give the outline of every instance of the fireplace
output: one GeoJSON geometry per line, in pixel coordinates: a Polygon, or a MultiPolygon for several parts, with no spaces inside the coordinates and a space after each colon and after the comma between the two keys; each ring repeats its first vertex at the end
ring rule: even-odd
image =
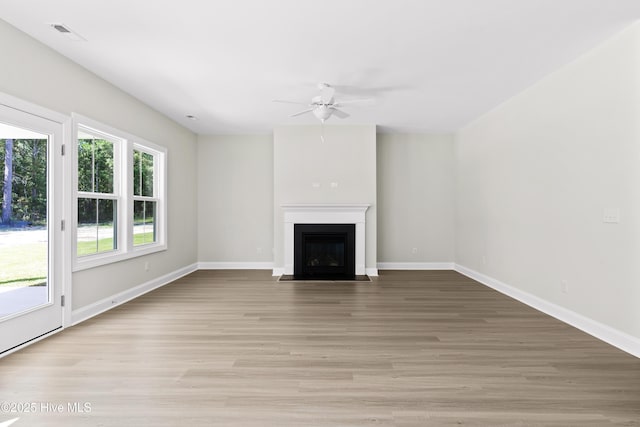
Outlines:
{"type": "Polygon", "coordinates": [[[356,270],[355,265],[355,241],[356,229],[355,224],[294,224],[294,277],[300,279],[354,279],[356,270]]]}
{"type": "Polygon", "coordinates": [[[365,213],[370,205],[366,204],[283,204],[283,235],[284,257],[284,268],[274,268],[274,275],[295,275],[294,268],[294,228],[299,225],[353,225],[355,229],[354,237],[355,265],[355,276],[368,274],[365,269],[366,225],[366,217],[365,213]]]}

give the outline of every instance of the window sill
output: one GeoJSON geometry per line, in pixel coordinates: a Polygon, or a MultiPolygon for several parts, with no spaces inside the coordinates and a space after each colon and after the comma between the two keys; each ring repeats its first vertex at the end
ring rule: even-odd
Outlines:
{"type": "Polygon", "coordinates": [[[167,250],[167,244],[149,244],[147,245],[142,245],[134,248],[128,252],[122,252],[118,251],[81,257],[76,259],[72,271],[75,272],[94,268],[119,262],[159,252],[167,250]]]}

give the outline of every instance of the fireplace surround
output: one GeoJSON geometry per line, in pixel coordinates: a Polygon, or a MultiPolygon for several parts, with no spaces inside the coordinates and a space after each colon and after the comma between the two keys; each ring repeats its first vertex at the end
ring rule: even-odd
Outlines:
{"type": "Polygon", "coordinates": [[[295,236],[294,229],[296,224],[313,224],[317,225],[328,224],[351,224],[355,230],[354,241],[355,245],[354,258],[355,275],[365,275],[365,248],[366,243],[365,214],[370,205],[366,204],[284,204],[280,206],[284,212],[284,275],[294,275],[294,240],[295,236]]]}

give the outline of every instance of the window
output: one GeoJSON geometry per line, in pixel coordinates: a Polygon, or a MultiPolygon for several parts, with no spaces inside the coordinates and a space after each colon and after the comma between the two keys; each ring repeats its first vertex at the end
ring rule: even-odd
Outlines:
{"type": "Polygon", "coordinates": [[[117,209],[120,196],[118,177],[119,160],[116,155],[119,151],[121,140],[79,125],[77,136],[77,165],[78,184],[77,211],[78,209],[76,239],[78,256],[84,256],[118,250],[117,230],[118,218],[117,209]]]}
{"type": "Polygon", "coordinates": [[[74,115],[77,144],[74,151],[76,192],[75,239],[75,270],[93,267],[166,249],[165,194],[165,174],[166,150],[150,142],[78,115],[74,115]]]}
{"type": "Polygon", "coordinates": [[[154,179],[156,162],[154,154],[143,151],[144,148],[136,146],[133,152],[133,221],[133,245],[138,246],[157,242],[156,228],[156,224],[155,220],[158,201],[156,197],[157,191],[154,179]]]}

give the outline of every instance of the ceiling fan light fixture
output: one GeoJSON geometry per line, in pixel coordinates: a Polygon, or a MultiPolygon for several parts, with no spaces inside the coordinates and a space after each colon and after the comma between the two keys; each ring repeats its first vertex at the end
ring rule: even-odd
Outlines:
{"type": "Polygon", "coordinates": [[[332,112],[326,105],[320,105],[313,109],[313,113],[317,118],[323,122],[329,118],[331,116],[332,112]]]}

